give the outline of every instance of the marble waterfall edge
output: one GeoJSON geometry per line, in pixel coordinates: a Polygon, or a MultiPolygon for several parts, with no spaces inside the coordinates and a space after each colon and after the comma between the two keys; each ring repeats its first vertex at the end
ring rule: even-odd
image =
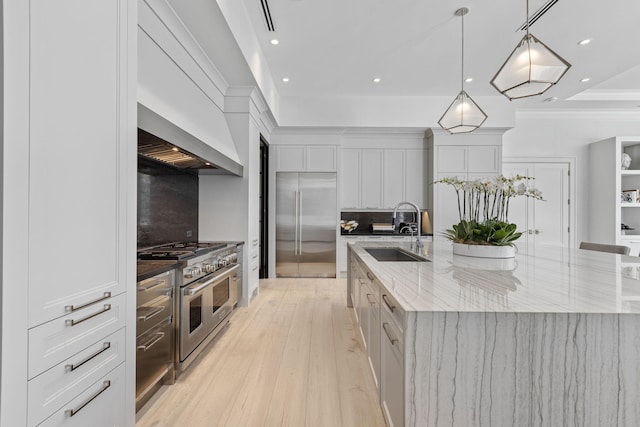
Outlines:
{"type": "Polygon", "coordinates": [[[453,242],[453,254],[472,257],[485,258],[498,258],[502,259],[507,258],[514,258],[516,254],[516,248],[512,246],[484,245],[478,245],[458,243],[453,242]]]}

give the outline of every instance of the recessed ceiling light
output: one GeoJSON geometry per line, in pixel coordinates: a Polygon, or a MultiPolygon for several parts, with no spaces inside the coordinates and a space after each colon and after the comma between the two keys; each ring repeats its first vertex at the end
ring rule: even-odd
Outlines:
{"type": "Polygon", "coordinates": [[[375,78],[374,79],[373,77],[372,82],[377,83],[379,83],[381,80],[381,78],[377,77],[375,78]]]}
{"type": "Polygon", "coordinates": [[[283,77],[282,80],[282,82],[289,82],[289,78],[287,77],[283,77]]]}
{"type": "Polygon", "coordinates": [[[275,39],[270,40],[270,43],[273,45],[277,45],[279,44],[279,40],[275,39]]]}
{"type": "Polygon", "coordinates": [[[582,83],[590,81],[590,78],[588,77],[581,79],[580,82],[584,82],[582,83]]]}
{"type": "Polygon", "coordinates": [[[557,100],[559,98],[555,97],[550,97],[545,99],[544,98],[543,102],[553,102],[557,100]]]}
{"type": "Polygon", "coordinates": [[[173,147],[172,150],[173,151],[177,152],[178,151],[180,150],[176,147],[173,147]]]}
{"type": "Polygon", "coordinates": [[[578,45],[585,45],[589,44],[592,40],[593,39],[584,39],[580,41],[579,40],[578,45]]]}
{"type": "Polygon", "coordinates": [[[464,81],[468,83],[473,81],[474,79],[471,77],[469,77],[464,80],[464,81]]]}

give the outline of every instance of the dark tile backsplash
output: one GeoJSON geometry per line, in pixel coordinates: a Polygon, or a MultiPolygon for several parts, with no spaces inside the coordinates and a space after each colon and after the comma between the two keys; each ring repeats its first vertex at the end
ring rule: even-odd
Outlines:
{"type": "Polygon", "coordinates": [[[138,162],[137,187],[137,230],[138,248],[146,247],[176,241],[198,241],[198,175],[180,170],[139,157],[138,162]]]}
{"type": "MultiPolygon", "coordinates": [[[[372,231],[372,223],[392,223],[392,219],[393,211],[341,211],[341,220],[349,221],[350,220],[354,220],[359,223],[358,230],[361,232],[368,231],[372,231]]],[[[407,211],[408,212],[399,211],[397,215],[398,223],[403,222],[417,222],[415,212],[407,211]]]]}

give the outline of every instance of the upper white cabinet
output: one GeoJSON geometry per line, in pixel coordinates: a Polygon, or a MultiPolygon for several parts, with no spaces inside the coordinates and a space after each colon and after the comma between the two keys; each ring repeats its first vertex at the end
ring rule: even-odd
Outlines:
{"type": "MultiPolygon", "coordinates": [[[[473,180],[481,178],[492,178],[502,173],[502,131],[482,132],[477,131],[472,134],[449,135],[445,134],[430,134],[427,139],[428,151],[427,161],[429,165],[427,183],[432,183],[446,177],[456,177],[462,180],[473,180]]],[[[441,233],[459,221],[458,205],[456,193],[451,186],[443,184],[435,184],[429,195],[428,206],[430,212],[435,237],[441,236],[441,233]]]]}
{"type": "Polygon", "coordinates": [[[341,150],[340,183],[342,193],[341,202],[341,209],[393,209],[400,201],[411,201],[424,208],[426,204],[426,159],[425,150],[419,149],[359,149],[345,148],[341,150]]]}
{"type": "Polygon", "coordinates": [[[312,172],[333,172],[337,171],[337,150],[335,146],[327,145],[275,145],[276,165],[276,171],[287,172],[309,171],[312,172]]]}
{"type": "Polygon", "coordinates": [[[367,149],[362,151],[362,176],[361,183],[362,207],[368,209],[373,209],[383,207],[382,191],[383,179],[383,150],[373,149],[367,149]]]}
{"type": "Polygon", "coordinates": [[[640,136],[635,137],[614,137],[589,144],[589,226],[589,240],[594,242],[615,244],[629,246],[632,250],[631,255],[637,256],[640,248],[637,243],[640,239],[640,202],[637,197],[633,200],[633,191],[640,196],[640,136]],[[622,163],[621,158],[623,153],[628,154],[632,160],[628,169],[622,169],[622,163]],[[622,230],[622,224],[627,225],[629,229],[622,230]],[[624,191],[627,197],[623,200],[622,196],[624,191]]]}
{"type": "Polygon", "coordinates": [[[384,154],[382,171],[384,179],[382,184],[383,196],[383,205],[386,207],[395,207],[399,202],[404,201],[405,193],[405,181],[406,171],[405,167],[406,159],[406,150],[385,150],[384,154]]]}
{"type": "Polygon", "coordinates": [[[339,177],[341,190],[341,207],[357,207],[361,206],[361,196],[360,189],[361,185],[362,153],[360,149],[341,149],[341,164],[339,177]]]}

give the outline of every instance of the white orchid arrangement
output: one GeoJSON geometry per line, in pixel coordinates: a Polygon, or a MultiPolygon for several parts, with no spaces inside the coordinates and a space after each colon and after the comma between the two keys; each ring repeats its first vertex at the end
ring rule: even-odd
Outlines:
{"type": "Polygon", "coordinates": [[[529,184],[534,178],[518,175],[508,178],[501,175],[492,180],[482,179],[471,181],[460,180],[456,177],[444,178],[435,182],[451,185],[456,190],[460,223],[445,231],[445,236],[457,243],[503,245],[512,245],[514,240],[520,237],[522,233],[516,231],[517,225],[508,223],[509,205],[512,198],[517,196],[530,197],[542,201],[542,193],[529,184]]]}

